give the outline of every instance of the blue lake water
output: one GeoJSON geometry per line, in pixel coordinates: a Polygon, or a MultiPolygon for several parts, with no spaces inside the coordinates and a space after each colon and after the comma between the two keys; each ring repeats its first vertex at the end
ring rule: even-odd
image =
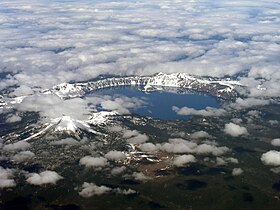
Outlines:
{"type": "Polygon", "coordinates": [[[192,116],[183,116],[179,115],[174,111],[172,110],[172,106],[176,106],[180,108],[185,106],[191,108],[198,109],[198,110],[206,108],[208,106],[216,108],[220,107],[219,106],[219,102],[215,97],[199,93],[189,93],[179,94],[171,92],[162,91],[158,91],[147,93],[140,90],[135,87],[122,87],[120,88],[104,89],[96,91],[92,94],[94,96],[95,94],[102,95],[106,95],[113,96],[120,95],[130,97],[135,97],[144,100],[146,103],[139,108],[133,109],[129,109],[130,113],[137,114],[143,116],[147,116],[152,117],[157,119],[168,120],[186,119],[192,116]]]}

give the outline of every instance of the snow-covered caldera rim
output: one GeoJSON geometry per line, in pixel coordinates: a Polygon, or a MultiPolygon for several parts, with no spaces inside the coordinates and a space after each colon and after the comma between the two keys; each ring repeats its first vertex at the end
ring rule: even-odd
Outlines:
{"type": "Polygon", "coordinates": [[[43,91],[41,91],[45,94],[54,94],[61,98],[71,98],[80,97],[84,96],[88,92],[100,89],[112,87],[125,86],[140,86],[144,89],[142,91],[157,90],[157,86],[158,87],[183,88],[195,91],[200,91],[205,92],[218,97],[224,98],[228,98],[233,95],[234,95],[236,86],[242,86],[240,82],[236,80],[231,80],[230,78],[224,79],[215,78],[209,77],[200,77],[192,76],[186,73],[173,73],[171,74],[160,73],[150,76],[135,76],[113,77],[104,78],[97,80],[85,82],[71,83],[62,83],[51,88],[43,91]]]}
{"type": "MultiPolygon", "coordinates": [[[[110,76],[85,82],[69,83],[62,83],[45,90],[39,92],[39,94],[53,94],[57,96],[62,99],[76,98],[85,96],[89,92],[100,89],[124,86],[141,86],[141,90],[148,92],[153,91],[162,91],[164,88],[165,92],[167,88],[179,88],[187,90],[192,91],[204,92],[217,97],[226,99],[238,96],[236,89],[236,87],[244,86],[240,82],[236,80],[232,80],[229,78],[223,79],[208,77],[192,76],[187,73],[174,73],[170,74],[160,73],[154,75],[148,76],[138,76],[108,77],[110,76]]],[[[6,96],[1,96],[0,101],[0,108],[12,108],[16,104],[20,104],[26,96],[20,96],[11,98],[6,96]]]]}

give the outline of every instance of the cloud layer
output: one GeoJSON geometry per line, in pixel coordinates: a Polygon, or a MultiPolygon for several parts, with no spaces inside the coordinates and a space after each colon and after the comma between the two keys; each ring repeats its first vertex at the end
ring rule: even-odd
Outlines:
{"type": "Polygon", "coordinates": [[[0,7],[1,39],[0,43],[1,51],[0,68],[5,77],[0,83],[0,89],[16,85],[11,95],[17,96],[31,94],[39,89],[44,89],[63,82],[87,80],[106,73],[119,75],[138,74],[151,74],[161,71],[166,73],[183,72],[199,75],[220,76],[233,75],[239,72],[248,72],[248,76],[239,76],[242,83],[248,86],[249,90],[248,94],[252,96],[279,96],[280,91],[279,84],[280,75],[278,70],[279,66],[279,5],[277,0],[265,1],[212,1],[149,1],[145,0],[136,2],[124,1],[118,2],[108,1],[104,2],[96,1],[56,1],[50,4],[45,1],[31,2],[27,0],[16,1],[2,0],[0,7]]]}

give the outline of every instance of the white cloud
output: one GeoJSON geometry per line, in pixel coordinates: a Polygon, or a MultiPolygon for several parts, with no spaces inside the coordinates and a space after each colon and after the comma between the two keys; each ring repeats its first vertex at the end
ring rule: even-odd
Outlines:
{"type": "Polygon", "coordinates": [[[155,145],[152,143],[144,143],[139,146],[139,147],[141,151],[146,152],[155,152],[157,149],[156,145],[155,145]]]}
{"type": "Polygon", "coordinates": [[[51,145],[78,145],[79,143],[78,141],[72,138],[65,138],[67,139],[63,139],[59,140],[50,142],[51,145]]]}
{"type": "Polygon", "coordinates": [[[149,138],[146,134],[141,134],[137,131],[135,130],[130,130],[124,129],[123,132],[123,137],[127,139],[125,140],[129,143],[136,144],[141,144],[146,142],[149,138]]]}
{"type": "Polygon", "coordinates": [[[246,114],[249,115],[250,118],[259,118],[261,114],[261,112],[256,110],[251,110],[246,114]]]}
{"type": "Polygon", "coordinates": [[[52,119],[64,116],[69,116],[75,119],[82,120],[84,120],[88,118],[90,114],[90,111],[87,104],[87,101],[83,99],[79,98],[64,100],[54,95],[50,95],[42,94],[40,95],[34,95],[24,98],[22,102],[16,105],[16,108],[20,111],[27,112],[25,111],[34,112],[39,112],[42,118],[43,117],[47,117],[48,119],[52,119]]]}
{"type": "Polygon", "coordinates": [[[234,176],[238,176],[242,174],[243,172],[244,171],[240,168],[234,168],[232,171],[232,175],[234,176]]]}
{"type": "Polygon", "coordinates": [[[123,135],[124,138],[128,138],[139,135],[139,132],[135,130],[124,130],[123,135]]]}
{"type": "Polygon", "coordinates": [[[14,171],[12,169],[6,168],[6,169],[0,166],[0,189],[3,188],[15,187],[16,185],[15,181],[13,180],[15,179],[12,179],[14,175],[13,176],[14,171]]]}
{"type": "Polygon", "coordinates": [[[25,0],[13,2],[6,0],[2,0],[3,6],[8,9],[9,13],[2,12],[0,22],[2,26],[1,55],[0,67],[1,72],[11,73],[0,82],[0,89],[15,85],[19,86],[14,93],[18,95],[24,94],[51,86],[62,82],[87,80],[106,73],[121,75],[134,74],[151,74],[161,71],[167,73],[180,71],[198,75],[218,76],[233,75],[248,68],[248,77],[254,80],[261,77],[265,81],[256,81],[267,89],[263,90],[257,89],[255,85],[249,85],[249,95],[279,96],[279,53],[278,16],[279,5],[277,1],[215,1],[214,7],[212,2],[190,1],[146,1],[136,2],[122,1],[117,3],[110,1],[103,2],[89,1],[80,2],[74,7],[60,0],[48,5],[45,1],[33,3],[25,0]],[[259,12],[252,14],[252,8],[258,8],[259,12]],[[71,21],[64,20],[71,16],[71,21]],[[9,35],[13,33],[13,40],[9,35]],[[24,40],[21,34],[25,34],[24,40]],[[187,16],[189,21],[185,21],[187,16]]]}
{"type": "Polygon", "coordinates": [[[237,98],[234,104],[233,102],[230,106],[235,109],[244,109],[257,106],[262,106],[270,104],[270,100],[265,99],[251,98],[247,98],[243,99],[241,98],[237,98]]]}
{"type": "Polygon", "coordinates": [[[234,137],[237,137],[243,135],[247,135],[249,134],[246,128],[233,123],[227,123],[229,124],[225,124],[225,128],[224,131],[225,133],[230,135],[234,137]]]}
{"type": "Polygon", "coordinates": [[[277,168],[273,168],[269,170],[272,171],[274,173],[279,174],[280,172],[280,167],[275,167],[277,168]]]}
{"type": "Polygon", "coordinates": [[[108,126],[108,130],[112,132],[120,132],[124,129],[120,126],[110,126],[109,128],[108,126]]]}
{"type": "Polygon", "coordinates": [[[82,190],[79,193],[80,196],[87,198],[91,197],[95,195],[99,196],[103,194],[112,193],[120,194],[125,195],[135,194],[136,192],[135,190],[129,189],[114,188],[114,189],[103,185],[99,186],[93,183],[84,182],[82,186],[82,190]]]}
{"type": "Polygon", "coordinates": [[[244,121],[240,118],[232,118],[231,121],[235,124],[240,124],[244,121]]]}
{"type": "Polygon", "coordinates": [[[274,146],[278,146],[276,147],[280,146],[280,138],[275,138],[277,139],[273,139],[271,142],[271,144],[274,146]]]}
{"type": "Polygon", "coordinates": [[[210,142],[206,142],[202,144],[198,144],[194,142],[188,141],[180,138],[176,138],[174,139],[169,139],[169,143],[158,144],[156,145],[158,149],[171,153],[192,153],[202,155],[207,155],[211,154],[215,156],[219,156],[230,151],[229,148],[228,148],[224,146],[220,147],[215,144],[217,143],[210,142]]]}
{"type": "Polygon", "coordinates": [[[46,170],[48,171],[44,171],[38,174],[39,173],[33,173],[26,175],[29,177],[25,180],[30,184],[35,185],[52,184],[56,184],[56,182],[64,178],[58,174],[54,171],[52,171],[46,170]]]}
{"type": "Polygon", "coordinates": [[[116,112],[120,114],[130,114],[130,110],[133,109],[137,109],[141,107],[145,104],[145,101],[139,98],[133,97],[129,97],[117,94],[116,94],[112,96],[107,95],[103,95],[92,97],[87,97],[87,100],[90,102],[94,105],[100,105],[101,108],[105,110],[115,111],[116,112]]]}
{"type": "Polygon", "coordinates": [[[127,195],[138,193],[134,190],[130,189],[127,189],[129,190],[124,189],[117,188],[113,190],[118,194],[127,195]]]}
{"type": "Polygon", "coordinates": [[[22,151],[18,153],[11,158],[13,160],[17,162],[23,162],[31,159],[36,156],[35,155],[33,152],[29,151],[22,151]]]}
{"type": "Polygon", "coordinates": [[[227,161],[232,163],[237,164],[239,163],[238,159],[231,157],[225,159],[227,160],[227,161]]]}
{"type": "Polygon", "coordinates": [[[206,138],[211,138],[211,137],[207,132],[203,131],[199,131],[192,133],[190,136],[190,137],[195,139],[206,138]]]}
{"type": "Polygon", "coordinates": [[[158,146],[160,149],[169,153],[190,153],[194,150],[187,144],[183,143],[165,143],[161,145],[158,145],[158,146]]]}
{"type": "Polygon", "coordinates": [[[20,141],[18,142],[4,145],[3,150],[6,151],[12,152],[13,151],[17,151],[29,149],[31,147],[30,143],[22,141],[20,141]]]}
{"type": "Polygon", "coordinates": [[[111,174],[113,175],[117,175],[123,173],[126,169],[126,167],[125,166],[121,166],[119,167],[115,167],[111,170],[111,174]]]}
{"type": "Polygon", "coordinates": [[[132,176],[136,181],[140,181],[144,182],[151,179],[151,178],[145,175],[141,172],[133,172],[132,176]]]}
{"type": "Polygon", "coordinates": [[[149,138],[146,134],[138,134],[138,135],[127,139],[126,141],[129,143],[136,144],[141,144],[147,141],[149,138]]]}
{"type": "Polygon", "coordinates": [[[280,123],[276,120],[270,120],[268,121],[270,125],[274,126],[279,124],[280,123]]]}
{"type": "Polygon", "coordinates": [[[175,157],[173,161],[173,165],[177,166],[178,167],[182,167],[187,164],[189,163],[193,163],[197,161],[195,157],[192,155],[183,155],[175,157]]]}
{"type": "Polygon", "coordinates": [[[265,165],[278,166],[280,165],[280,152],[278,151],[272,150],[267,152],[263,154],[262,153],[261,160],[265,165]]]}
{"type": "Polygon", "coordinates": [[[121,114],[128,114],[130,113],[129,109],[141,107],[144,102],[142,100],[135,98],[130,98],[126,97],[122,96],[124,97],[120,97],[113,99],[115,100],[108,100],[101,102],[102,109],[103,108],[109,110],[115,111],[121,114]]]}
{"type": "Polygon", "coordinates": [[[109,151],[106,155],[105,153],[105,158],[108,158],[106,159],[117,161],[124,160],[126,157],[124,153],[120,151],[118,151],[112,150],[114,151],[109,151]]]}
{"type": "Polygon", "coordinates": [[[79,192],[79,195],[83,197],[88,198],[94,195],[100,195],[110,192],[112,189],[108,187],[101,185],[102,186],[98,186],[93,183],[84,182],[82,187],[83,187],[82,191],[79,192]]]}
{"type": "Polygon", "coordinates": [[[227,163],[223,158],[217,157],[216,160],[216,165],[219,166],[227,165],[227,163]]]}
{"type": "Polygon", "coordinates": [[[142,134],[136,130],[123,129],[117,128],[118,133],[119,132],[122,132],[123,134],[123,138],[125,138],[128,143],[135,144],[141,144],[146,142],[149,138],[146,134],[142,134]]]}
{"type": "Polygon", "coordinates": [[[223,109],[219,109],[211,107],[206,107],[205,109],[197,110],[193,108],[184,107],[180,108],[173,106],[172,109],[174,111],[179,115],[194,115],[207,116],[219,116],[227,114],[225,113],[227,112],[223,109]]]}
{"type": "Polygon", "coordinates": [[[12,123],[19,122],[23,119],[19,116],[17,115],[11,115],[13,116],[9,116],[6,120],[6,123],[12,123]]]}
{"type": "Polygon", "coordinates": [[[226,158],[221,157],[217,157],[216,160],[216,165],[219,165],[217,166],[222,165],[227,165],[229,163],[237,164],[239,163],[238,159],[232,157],[226,158]]]}
{"type": "Polygon", "coordinates": [[[222,147],[218,147],[214,145],[204,144],[206,143],[200,145],[199,144],[195,150],[196,153],[199,154],[211,154],[215,156],[219,156],[229,151],[229,148],[224,146],[222,147]]]}
{"type": "Polygon", "coordinates": [[[10,92],[10,96],[14,96],[16,97],[30,95],[34,93],[34,92],[31,87],[24,85],[22,85],[18,87],[11,93],[10,92]]]}
{"type": "Polygon", "coordinates": [[[102,157],[96,157],[86,156],[82,158],[81,158],[79,162],[81,166],[82,165],[83,165],[87,167],[92,167],[94,168],[99,167],[103,167],[109,164],[106,158],[102,157]]]}

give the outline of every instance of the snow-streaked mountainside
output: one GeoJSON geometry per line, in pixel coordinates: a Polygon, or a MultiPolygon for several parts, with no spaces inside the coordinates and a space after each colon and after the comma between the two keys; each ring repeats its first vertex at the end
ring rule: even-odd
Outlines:
{"type": "Polygon", "coordinates": [[[43,127],[39,132],[35,133],[27,138],[23,139],[23,141],[27,141],[38,138],[46,134],[47,133],[62,133],[74,136],[78,138],[80,138],[77,136],[81,133],[86,132],[96,135],[102,134],[92,129],[91,126],[101,126],[106,124],[111,121],[110,120],[112,116],[116,115],[116,113],[115,112],[103,111],[99,111],[101,112],[94,113],[90,116],[88,120],[84,121],[80,120],[77,120],[69,116],[64,116],[53,119],[48,123],[46,123],[41,127],[43,127]]]}
{"type": "Polygon", "coordinates": [[[234,90],[236,86],[240,86],[240,83],[238,81],[226,80],[222,80],[210,78],[195,77],[185,73],[181,73],[167,74],[159,73],[152,76],[137,76],[119,77],[109,78],[93,81],[82,83],[76,83],[72,84],[68,83],[63,83],[56,86],[50,89],[43,91],[43,93],[48,94],[54,94],[62,98],[71,98],[84,96],[88,92],[103,88],[123,86],[142,86],[144,91],[153,91],[159,89],[157,88],[166,87],[181,88],[188,89],[194,91],[198,91],[205,92],[218,97],[225,98],[229,98],[236,95],[236,93],[234,90]]]}

